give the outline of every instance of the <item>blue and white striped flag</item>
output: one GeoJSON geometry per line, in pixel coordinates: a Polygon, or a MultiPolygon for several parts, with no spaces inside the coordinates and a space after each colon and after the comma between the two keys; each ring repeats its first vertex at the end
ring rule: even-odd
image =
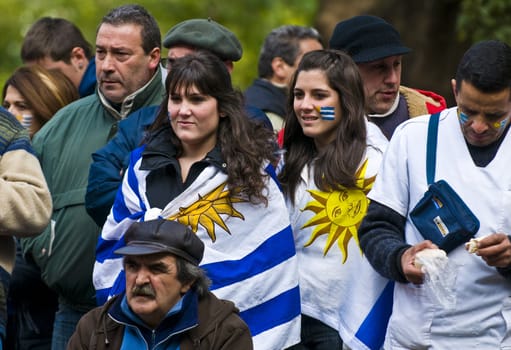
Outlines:
{"type": "MultiPolygon", "coordinates": [[[[254,205],[242,198],[229,196],[226,185],[226,174],[211,166],[205,169],[193,184],[163,209],[150,208],[145,193],[145,179],[149,172],[139,169],[143,147],[132,152],[130,167],[127,171],[113,207],[98,241],[93,279],[97,292],[98,301],[102,303],[108,298],[124,290],[124,277],[122,271],[122,257],[114,254],[114,250],[124,245],[123,235],[132,222],[160,217],[175,220],[188,225],[205,242],[205,253],[201,264],[212,281],[211,290],[217,297],[233,301],[240,310],[240,314],[250,328],[255,349],[283,349],[299,342],[300,330],[300,301],[295,247],[284,198],[274,178],[268,176],[268,204],[254,205]]],[[[266,170],[273,176],[270,165],[266,170]]]]}
{"type": "Polygon", "coordinates": [[[320,114],[322,119],[324,120],[328,120],[332,121],[335,120],[335,107],[325,106],[321,106],[319,109],[320,114]]]}

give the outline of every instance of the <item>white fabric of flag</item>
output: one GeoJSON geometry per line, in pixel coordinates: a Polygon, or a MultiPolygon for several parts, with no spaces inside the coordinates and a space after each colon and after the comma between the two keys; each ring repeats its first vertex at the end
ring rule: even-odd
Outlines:
{"type": "Polygon", "coordinates": [[[122,270],[122,257],[112,252],[124,245],[123,235],[133,221],[148,220],[158,217],[178,221],[189,226],[205,242],[205,251],[201,266],[212,281],[211,290],[217,297],[233,301],[240,310],[240,315],[249,326],[253,339],[255,349],[283,349],[299,342],[300,330],[300,306],[296,255],[292,233],[284,199],[270,164],[262,172],[270,175],[267,179],[267,191],[268,204],[254,205],[241,196],[230,196],[226,184],[227,175],[215,167],[208,166],[189,187],[162,210],[158,208],[150,208],[145,193],[145,179],[149,172],[139,169],[143,146],[132,153],[130,166],[127,170],[113,207],[98,241],[93,279],[100,304],[124,290],[124,274],[122,270]]]}

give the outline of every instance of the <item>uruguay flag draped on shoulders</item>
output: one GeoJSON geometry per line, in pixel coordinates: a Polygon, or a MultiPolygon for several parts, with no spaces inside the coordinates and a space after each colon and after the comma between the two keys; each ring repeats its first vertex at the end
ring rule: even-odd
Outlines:
{"type": "Polygon", "coordinates": [[[127,170],[113,207],[98,241],[93,278],[99,304],[125,289],[122,257],[112,252],[124,245],[123,235],[132,222],[143,220],[148,220],[158,217],[178,221],[189,226],[205,243],[204,257],[201,263],[212,283],[211,290],[217,297],[233,301],[240,310],[240,315],[249,326],[253,339],[255,349],[283,349],[299,342],[300,330],[300,301],[295,247],[284,198],[276,181],[271,166],[266,167],[265,172],[271,175],[267,178],[268,204],[254,205],[241,196],[230,196],[226,185],[227,175],[212,166],[207,167],[189,187],[163,209],[151,208],[146,197],[145,179],[149,172],[139,169],[144,146],[132,152],[130,165],[127,170]]]}

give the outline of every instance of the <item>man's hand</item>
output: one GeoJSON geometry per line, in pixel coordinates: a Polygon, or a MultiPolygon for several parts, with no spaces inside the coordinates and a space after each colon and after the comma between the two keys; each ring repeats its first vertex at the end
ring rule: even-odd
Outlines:
{"type": "Polygon", "coordinates": [[[430,241],[426,240],[415,245],[409,248],[405,251],[401,257],[401,261],[403,273],[406,279],[410,282],[416,284],[422,284],[424,279],[424,275],[420,268],[419,268],[414,265],[415,260],[415,256],[418,252],[428,248],[434,249],[438,249],[438,247],[430,241]]]}
{"type": "Polygon", "coordinates": [[[476,253],[477,255],[481,256],[484,261],[490,266],[505,268],[509,267],[511,264],[511,242],[506,234],[500,233],[496,233],[487,236],[484,238],[478,241],[478,247],[476,253]]]}

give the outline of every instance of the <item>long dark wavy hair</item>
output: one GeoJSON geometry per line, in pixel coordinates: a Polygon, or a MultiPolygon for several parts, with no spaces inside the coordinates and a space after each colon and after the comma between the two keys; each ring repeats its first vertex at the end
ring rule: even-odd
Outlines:
{"type": "Polygon", "coordinates": [[[326,191],[332,191],[341,187],[350,188],[356,187],[356,174],[366,150],[366,129],[364,109],[364,95],[363,84],[357,66],[347,54],[336,50],[319,50],[305,53],[292,79],[287,105],[288,111],[285,124],[283,147],[286,151],[284,155],[285,166],[279,177],[285,194],[294,204],[295,198],[295,192],[300,182],[302,170],[307,163],[314,166],[314,181],[319,190],[326,191]],[[293,107],[294,99],[293,93],[297,78],[301,71],[320,70],[325,73],[329,86],[339,94],[340,106],[334,106],[341,111],[341,118],[335,138],[330,144],[320,151],[315,147],[314,139],[305,135],[299,123],[293,107]]]}
{"type": "MultiPolygon", "coordinates": [[[[265,193],[265,176],[261,169],[265,162],[274,162],[274,151],[273,134],[263,126],[250,120],[245,111],[242,92],[233,88],[230,75],[225,65],[217,56],[205,51],[198,51],[174,61],[166,80],[166,95],[160,107],[158,115],[149,131],[156,133],[162,128],[167,127],[169,123],[167,103],[169,95],[177,94],[182,90],[191,91],[194,87],[202,94],[211,96],[217,100],[219,114],[226,114],[220,120],[217,132],[217,144],[220,148],[223,158],[227,165],[226,169],[228,177],[227,183],[232,195],[242,195],[247,196],[249,201],[255,204],[268,202],[265,193]]],[[[172,129],[168,127],[172,142],[177,150],[177,158],[181,155],[182,149],[181,142],[172,129]]]]}

